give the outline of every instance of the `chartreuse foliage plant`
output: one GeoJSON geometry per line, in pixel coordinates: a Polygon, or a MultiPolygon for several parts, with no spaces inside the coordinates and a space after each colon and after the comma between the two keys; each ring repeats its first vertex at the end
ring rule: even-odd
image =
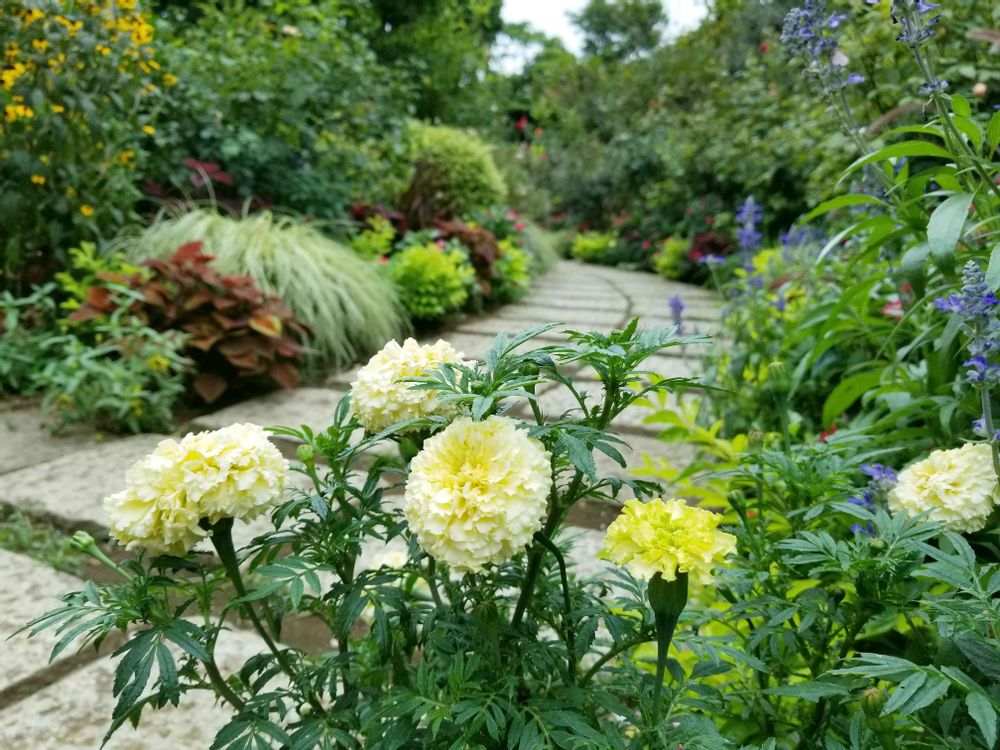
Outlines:
{"type": "Polygon", "coordinates": [[[377,350],[384,342],[409,332],[409,323],[394,287],[372,266],[350,249],[326,237],[317,229],[294,219],[263,212],[237,218],[206,209],[194,209],[175,216],[165,216],[136,237],[126,237],[120,243],[128,256],[136,261],[154,258],[166,260],[181,246],[191,242],[201,242],[204,253],[213,256],[212,266],[222,274],[251,276],[261,290],[278,296],[310,330],[309,342],[314,358],[333,367],[348,365],[361,356],[377,350]]]}
{"type": "Polygon", "coordinates": [[[422,322],[434,322],[460,310],[468,300],[475,280],[475,271],[466,254],[454,244],[432,243],[414,244],[396,253],[389,261],[388,276],[395,286],[406,310],[414,320],[422,322]]]}

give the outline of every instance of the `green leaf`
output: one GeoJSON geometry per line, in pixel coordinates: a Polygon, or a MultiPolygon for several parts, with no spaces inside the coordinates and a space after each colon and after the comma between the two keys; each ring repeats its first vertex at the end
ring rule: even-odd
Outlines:
{"type": "Polygon", "coordinates": [[[964,117],[968,117],[972,115],[971,107],[967,99],[963,96],[959,94],[952,94],[951,99],[952,111],[957,115],[964,117]]]}
{"type": "Polygon", "coordinates": [[[887,205],[885,202],[873,196],[861,194],[850,194],[840,196],[826,201],[820,204],[802,219],[801,223],[807,223],[817,217],[839,208],[869,204],[883,206],[887,205]]]}
{"type": "Polygon", "coordinates": [[[927,680],[927,673],[920,671],[911,674],[901,681],[884,706],[881,715],[887,716],[897,710],[913,697],[917,693],[927,680]]]}
{"type": "Polygon", "coordinates": [[[973,196],[969,193],[959,193],[948,198],[936,208],[930,218],[927,229],[928,245],[938,267],[947,272],[953,267],[956,246],[961,237],[973,196]]]}
{"type": "Polygon", "coordinates": [[[991,252],[989,263],[985,275],[985,280],[989,287],[994,291],[1000,290],[1000,243],[994,246],[991,252]]]}
{"type": "Polygon", "coordinates": [[[824,404],[823,411],[823,424],[827,425],[832,423],[866,392],[877,387],[880,383],[882,375],[882,368],[856,374],[842,380],[832,391],[824,404]]]}
{"type": "Polygon", "coordinates": [[[925,286],[925,277],[924,268],[930,253],[930,247],[924,242],[909,248],[901,259],[901,268],[904,275],[918,297],[923,297],[925,286]]]}
{"type": "Polygon", "coordinates": [[[985,738],[988,747],[995,747],[997,740],[997,719],[996,712],[990,699],[985,693],[975,689],[966,696],[966,704],[969,715],[976,722],[985,738]]]}
{"type": "Polygon", "coordinates": [[[904,142],[891,145],[878,150],[874,153],[860,158],[850,165],[841,178],[841,182],[849,175],[866,164],[901,157],[939,157],[950,161],[954,159],[953,155],[946,149],[928,142],[920,141],[904,141],[904,142]]]}
{"type": "Polygon", "coordinates": [[[1000,111],[996,111],[991,119],[987,129],[987,139],[991,154],[1000,144],[1000,111]]]}
{"type": "Polygon", "coordinates": [[[582,472],[592,481],[596,481],[596,465],[591,451],[584,442],[570,434],[565,432],[561,432],[558,437],[559,441],[566,450],[570,460],[577,469],[582,472]]]}

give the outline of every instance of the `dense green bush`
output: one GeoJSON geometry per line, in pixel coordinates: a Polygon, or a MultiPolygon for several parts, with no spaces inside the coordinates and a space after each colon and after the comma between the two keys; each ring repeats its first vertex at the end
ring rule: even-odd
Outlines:
{"type": "Polygon", "coordinates": [[[0,226],[4,227],[0,241],[0,287],[14,289],[42,280],[65,260],[64,251],[84,240],[110,237],[131,216],[140,193],[137,184],[155,128],[153,114],[175,77],[164,74],[154,56],[152,19],[134,4],[117,4],[109,0],[83,0],[71,3],[10,1],[0,7],[0,41],[3,45],[0,86],[0,226]]]}
{"type": "Polygon", "coordinates": [[[205,252],[215,257],[213,264],[223,274],[249,275],[261,289],[281,298],[310,330],[311,355],[329,366],[346,366],[380,347],[385,341],[405,335],[410,327],[395,290],[379,273],[377,266],[360,258],[355,252],[324,236],[317,228],[292,219],[263,212],[243,217],[226,216],[211,210],[196,209],[174,216],[166,215],[136,237],[125,237],[118,243],[132,259],[168,258],[184,243],[202,241],[205,252]]]}
{"type": "Polygon", "coordinates": [[[454,128],[419,124],[413,128],[413,171],[409,186],[401,199],[401,208],[417,226],[427,226],[435,219],[466,215],[474,211],[488,208],[504,199],[506,187],[487,145],[476,136],[454,128]]]}
{"type": "Polygon", "coordinates": [[[475,271],[464,252],[456,247],[431,242],[427,244],[414,244],[400,251],[391,258],[388,267],[388,276],[395,285],[402,303],[414,320],[425,323],[438,321],[451,313],[459,311],[470,297],[470,291],[475,279],[475,271]]]}
{"type": "Polygon", "coordinates": [[[156,134],[156,164],[149,174],[154,180],[191,190],[191,171],[183,165],[185,160],[218,165],[231,187],[216,181],[213,190],[233,193],[240,199],[257,196],[278,206],[325,218],[343,217],[350,202],[386,200],[400,190],[406,177],[405,125],[408,119],[409,94],[396,73],[376,61],[364,38],[347,29],[345,10],[339,2],[295,3],[203,3],[193,24],[182,12],[166,14],[172,21],[163,23],[165,63],[179,80],[162,115],[163,124],[156,134]]]}
{"type": "Polygon", "coordinates": [[[674,280],[682,278],[684,274],[684,270],[692,244],[690,240],[680,237],[669,237],[662,242],[659,249],[653,257],[653,269],[660,275],[667,279],[674,280]]]}
{"type": "Polygon", "coordinates": [[[617,246],[617,238],[612,234],[597,232],[586,232],[579,234],[573,239],[570,252],[573,258],[587,262],[611,264],[615,261],[617,246]]]}

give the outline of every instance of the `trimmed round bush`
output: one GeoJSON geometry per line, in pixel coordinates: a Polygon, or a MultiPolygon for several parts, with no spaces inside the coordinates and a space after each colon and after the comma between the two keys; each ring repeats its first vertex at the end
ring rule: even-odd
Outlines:
{"type": "Polygon", "coordinates": [[[402,199],[402,208],[412,223],[425,227],[435,219],[464,215],[477,210],[485,209],[501,201],[506,194],[506,186],[487,145],[474,135],[449,127],[421,125],[414,127],[412,143],[414,168],[410,184],[402,199]]]}
{"type": "Polygon", "coordinates": [[[159,220],[137,237],[121,241],[131,259],[168,258],[182,244],[199,240],[221,273],[251,276],[262,290],[279,296],[311,330],[311,355],[327,366],[343,367],[382,347],[386,341],[406,335],[411,330],[406,313],[393,286],[379,272],[377,266],[360,258],[357,253],[320,233],[314,226],[266,212],[240,217],[222,215],[213,210],[198,209],[159,220]]]}
{"type": "Polygon", "coordinates": [[[436,321],[461,308],[469,298],[469,288],[474,283],[475,273],[465,254],[459,250],[448,250],[432,244],[410,246],[392,256],[389,267],[389,277],[396,286],[401,299],[408,312],[416,320],[426,322],[436,321]]]}
{"type": "Polygon", "coordinates": [[[613,263],[612,254],[616,248],[616,238],[611,234],[596,232],[586,232],[577,235],[574,239],[571,248],[571,256],[587,263],[613,263]]]}

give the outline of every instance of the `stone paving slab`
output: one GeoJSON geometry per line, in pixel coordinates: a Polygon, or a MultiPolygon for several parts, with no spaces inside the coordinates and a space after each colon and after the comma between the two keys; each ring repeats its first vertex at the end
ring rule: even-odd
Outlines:
{"type": "MultiPolygon", "coordinates": [[[[59,572],[30,557],[0,550],[0,664],[4,665],[0,673],[0,693],[46,667],[52,648],[58,640],[50,630],[29,639],[25,633],[13,635],[34,618],[60,606],[57,596],[81,589],[83,583],[73,576],[59,572]]],[[[59,657],[63,660],[74,652],[71,647],[59,657]]]]}
{"type": "Polygon", "coordinates": [[[60,435],[52,435],[47,428],[41,411],[33,407],[0,412],[0,474],[47,461],[69,453],[99,445],[116,438],[90,430],[77,428],[71,429],[60,435]]]}
{"type": "Polygon", "coordinates": [[[556,322],[562,323],[563,327],[608,330],[620,326],[624,319],[624,308],[617,310],[579,309],[571,310],[541,303],[530,305],[514,305],[503,308],[490,317],[491,322],[496,322],[499,326],[499,330],[518,330],[540,324],[556,322]]]}
{"type": "MultiPolygon", "coordinates": [[[[0,748],[7,750],[98,750],[108,725],[115,700],[112,694],[114,663],[105,657],[63,678],[0,712],[0,748]]],[[[206,691],[195,691],[184,694],[178,707],[169,706],[158,711],[145,710],[138,728],[134,730],[128,722],[104,745],[104,750],[208,750],[218,730],[229,721],[230,713],[226,707],[216,705],[213,695],[206,691]]],[[[237,670],[247,657],[262,650],[259,640],[247,631],[234,630],[225,632],[219,638],[217,653],[221,673],[226,676],[237,670]]]]}
{"type": "Polygon", "coordinates": [[[239,422],[249,422],[267,427],[280,426],[299,427],[304,424],[316,430],[325,429],[331,421],[340,398],[347,392],[347,388],[309,388],[282,390],[235,404],[212,413],[200,416],[192,422],[192,429],[214,430],[239,422]]]}
{"type": "Polygon", "coordinates": [[[106,496],[123,488],[125,472],[133,463],[153,450],[166,436],[153,434],[132,436],[62,456],[53,460],[15,471],[4,476],[0,496],[0,502],[17,507],[29,513],[44,513],[67,527],[97,529],[103,526],[102,500],[106,496]]]}

